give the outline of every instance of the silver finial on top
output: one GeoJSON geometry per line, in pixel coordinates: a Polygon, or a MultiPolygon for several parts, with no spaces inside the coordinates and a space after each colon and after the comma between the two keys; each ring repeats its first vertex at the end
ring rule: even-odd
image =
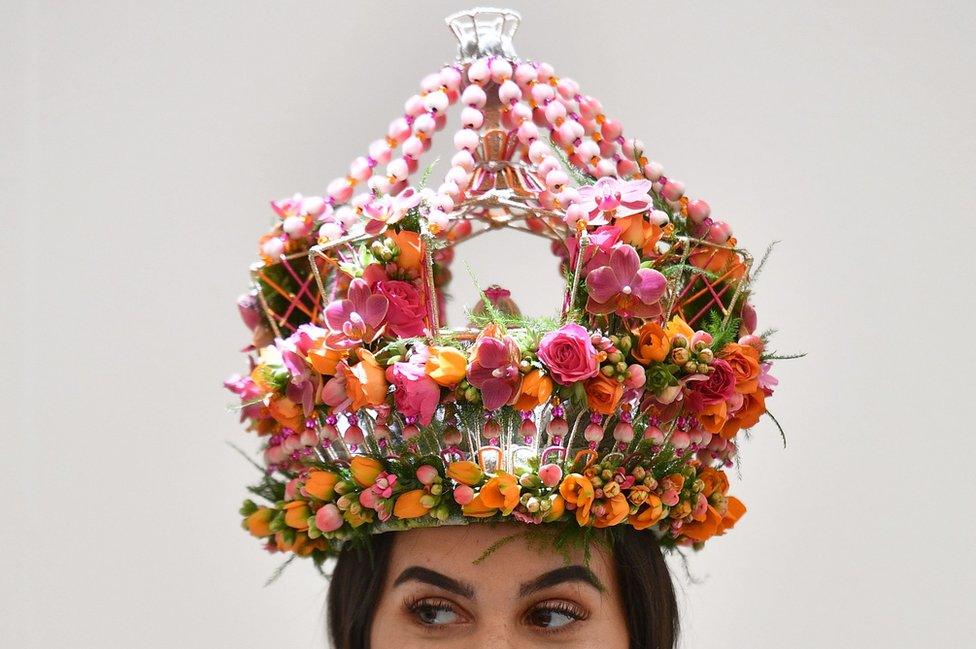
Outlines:
{"type": "Polygon", "coordinates": [[[517,58],[512,42],[513,36],[521,21],[521,16],[516,10],[494,8],[479,7],[469,10],[457,12],[445,18],[446,23],[459,41],[457,61],[467,63],[481,56],[502,56],[509,59],[517,58]]]}

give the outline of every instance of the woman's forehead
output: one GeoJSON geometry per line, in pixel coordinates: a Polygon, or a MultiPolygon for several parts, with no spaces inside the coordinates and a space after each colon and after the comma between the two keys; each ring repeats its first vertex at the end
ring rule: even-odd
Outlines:
{"type": "Polygon", "coordinates": [[[412,530],[398,533],[391,558],[389,579],[396,579],[399,572],[410,566],[421,566],[438,570],[460,580],[465,579],[483,581],[487,578],[514,587],[520,582],[555,569],[571,565],[579,565],[587,567],[602,584],[610,584],[614,579],[605,551],[595,543],[591,544],[588,560],[581,549],[558,550],[544,537],[526,534],[522,526],[477,524],[473,525],[412,530]]]}

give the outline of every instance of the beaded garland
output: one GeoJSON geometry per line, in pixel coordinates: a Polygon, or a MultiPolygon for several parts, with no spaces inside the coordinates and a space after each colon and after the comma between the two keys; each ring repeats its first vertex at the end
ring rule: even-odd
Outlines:
{"type": "MultiPolygon", "coordinates": [[[[681,182],[669,177],[596,101],[546,63],[521,60],[510,49],[512,12],[502,12],[505,47],[463,47],[458,61],[426,77],[386,132],[319,196],[298,196],[271,202],[279,220],[259,242],[260,261],[252,267],[253,289],[237,303],[254,339],[247,349],[251,370],[224,383],[241,401],[241,420],[263,440],[263,479],[241,509],[245,528],[272,550],[323,561],[350,540],[410,527],[490,521],[653,529],[663,546],[695,546],[731,528],[746,509],[729,491],[726,469],[735,463],[740,433],[758,422],[775,387],[766,335],[756,335],[756,315],[749,302],[752,259],[702,199],[688,199],[681,182]],[[443,300],[455,244],[499,226],[549,238],[567,282],[562,308],[553,318],[523,318],[503,288],[490,286],[471,315],[471,326],[450,329],[443,325],[443,300]],[[450,169],[436,190],[409,184],[421,158],[457,103],[462,106],[450,169]]],[[[452,16],[452,29],[497,36],[499,25],[483,12],[452,16]]]]}

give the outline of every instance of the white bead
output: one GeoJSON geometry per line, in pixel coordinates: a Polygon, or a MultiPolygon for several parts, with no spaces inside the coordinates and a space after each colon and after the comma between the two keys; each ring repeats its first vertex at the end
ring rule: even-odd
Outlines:
{"type": "Polygon", "coordinates": [[[546,157],[550,154],[550,149],[549,145],[541,140],[536,139],[529,147],[529,151],[528,155],[531,162],[537,165],[541,164],[546,157]]]}
{"type": "Polygon", "coordinates": [[[530,144],[537,139],[539,134],[538,128],[532,121],[525,121],[519,126],[517,134],[519,141],[525,144],[530,144]]]}
{"type": "Polygon", "coordinates": [[[496,59],[498,58],[492,60],[490,64],[491,78],[497,84],[501,84],[506,80],[510,79],[513,73],[513,69],[511,63],[504,59],[496,59]]]}
{"type": "Polygon", "coordinates": [[[554,96],[554,91],[551,86],[538,83],[532,86],[531,94],[534,101],[539,105],[544,105],[546,101],[551,100],[554,96]]]}
{"type": "Polygon", "coordinates": [[[480,141],[477,133],[470,129],[462,129],[457,132],[454,137],[454,144],[457,149],[464,149],[470,151],[472,151],[476,149],[480,141]]]}
{"type": "Polygon", "coordinates": [[[616,166],[613,160],[601,159],[596,166],[597,177],[606,177],[615,175],[616,170],[616,166]]]}
{"type": "Polygon", "coordinates": [[[462,167],[468,171],[470,171],[474,168],[475,160],[469,151],[465,150],[461,150],[454,155],[451,161],[452,166],[462,167]]]}
{"type": "Polygon", "coordinates": [[[384,140],[375,140],[369,147],[369,156],[380,164],[387,164],[391,158],[392,151],[388,143],[384,140]]]}
{"type": "Polygon", "coordinates": [[[445,179],[456,184],[459,189],[463,190],[467,188],[470,183],[470,176],[468,171],[461,167],[455,166],[450,169],[446,175],[445,179]]]}
{"type": "Polygon", "coordinates": [[[442,84],[452,91],[458,92],[462,78],[461,72],[450,66],[445,66],[440,72],[442,84]]]}
{"type": "Polygon", "coordinates": [[[470,106],[465,106],[461,112],[460,120],[463,128],[478,129],[484,124],[484,115],[482,111],[477,108],[470,106]]]}
{"type": "Polygon", "coordinates": [[[418,116],[417,116],[413,123],[413,133],[422,134],[428,136],[434,132],[436,125],[435,119],[429,113],[424,113],[418,116]]]}
{"type": "Polygon", "coordinates": [[[402,149],[404,155],[415,159],[420,157],[424,151],[424,141],[415,135],[413,135],[403,142],[402,149]]]}
{"type": "Polygon", "coordinates": [[[425,107],[423,98],[418,95],[413,95],[404,103],[404,111],[406,115],[415,116],[425,112],[426,108],[425,107]]]}
{"type": "Polygon", "coordinates": [[[422,90],[427,93],[430,93],[440,88],[443,84],[441,73],[438,72],[427,75],[422,79],[420,85],[422,90]]]}
{"type": "Polygon", "coordinates": [[[549,191],[558,192],[569,182],[569,176],[561,169],[553,169],[546,174],[545,178],[545,182],[549,191]]]}
{"type": "Polygon", "coordinates": [[[450,182],[445,182],[440,185],[438,189],[438,194],[443,194],[449,196],[454,199],[460,194],[460,190],[458,186],[454,183],[450,182]]]}
{"type": "Polygon", "coordinates": [[[427,110],[427,111],[438,112],[442,112],[448,108],[449,104],[449,100],[447,94],[440,90],[427,94],[424,98],[424,104],[427,110]]]}
{"type": "Polygon", "coordinates": [[[521,99],[522,95],[521,90],[516,83],[509,79],[504,81],[500,86],[498,92],[499,98],[502,104],[506,106],[516,103],[521,99]]]}
{"type": "Polygon", "coordinates": [[[372,170],[366,158],[362,156],[355,159],[350,165],[349,175],[360,182],[367,180],[372,174],[372,170]]]}
{"type": "Polygon", "coordinates": [[[511,110],[513,120],[515,123],[520,125],[526,121],[532,119],[532,110],[526,103],[521,102],[514,105],[511,110]]]}
{"type": "Polygon", "coordinates": [[[469,85],[463,92],[461,96],[461,101],[463,105],[479,108],[483,107],[488,99],[485,92],[479,85],[469,85]]]}
{"type": "Polygon", "coordinates": [[[559,123],[565,118],[567,113],[565,107],[559,101],[552,101],[546,105],[544,111],[546,118],[550,124],[555,124],[559,123]]]}
{"type": "Polygon", "coordinates": [[[596,142],[590,139],[586,139],[576,148],[577,152],[582,158],[588,162],[595,158],[600,156],[600,147],[596,142]]]}
{"type": "Polygon", "coordinates": [[[521,86],[526,86],[530,81],[535,79],[537,74],[536,70],[530,63],[521,63],[515,68],[514,77],[515,81],[521,86]]]}
{"type": "Polygon", "coordinates": [[[394,160],[387,166],[387,176],[391,178],[395,181],[401,181],[407,178],[409,174],[409,168],[406,160],[401,157],[394,160]]]}
{"type": "Polygon", "coordinates": [[[490,69],[488,61],[486,58],[480,58],[471,63],[468,70],[468,78],[470,82],[480,85],[487,82],[490,77],[490,69]]]}

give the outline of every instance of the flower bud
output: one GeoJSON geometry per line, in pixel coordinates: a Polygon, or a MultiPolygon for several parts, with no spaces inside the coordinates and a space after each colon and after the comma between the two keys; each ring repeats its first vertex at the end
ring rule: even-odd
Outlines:
{"type": "Polygon", "coordinates": [[[699,357],[701,361],[707,363],[711,363],[714,359],[714,353],[711,349],[706,347],[699,352],[699,357]]]}
{"type": "Polygon", "coordinates": [[[453,492],[453,496],[456,503],[463,506],[470,503],[475,498],[474,490],[469,486],[462,484],[455,488],[453,492]]]}
{"type": "Polygon", "coordinates": [[[542,484],[548,487],[553,487],[557,486],[562,478],[563,472],[560,466],[556,464],[549,463],[540,467],[538,474],[542,484]]]}
{"type": "Polygon", "coordinates": [[[687,363],[690,359],[691,355],[689,351],[684,347],[678,347],[673,350],[672,354],[672,358],[674,362],[680,365],[687,363]]]}

